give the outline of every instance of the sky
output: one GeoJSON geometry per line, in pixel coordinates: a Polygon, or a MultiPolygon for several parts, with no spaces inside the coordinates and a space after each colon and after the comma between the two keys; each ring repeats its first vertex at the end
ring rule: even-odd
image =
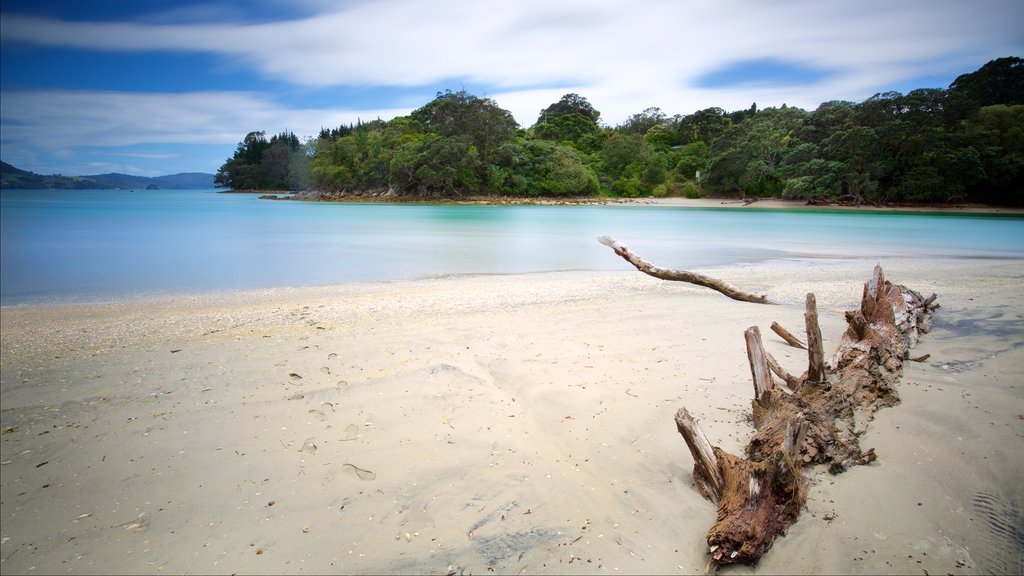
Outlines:
{"type": "Polygon", "coordinates": [[[535,123],[540,111],[569,92],[586,97],[611,127],[652,106],[670,116],[715,107],[732,110],[788,105],[813,110],[828,100],[862,101],[879,92],[947,87],[958,75],[974,71],[995,57],[1024,56],[1024,0],[282,0],[208,1],[128,0],[0,0],[0,160],[40,174],[86,175],[113,172],[150,176],[187,172],[215,172],[249,131],[264,130],[269,135],[288,130],[304,138],[343,124],[406,115],[448,88],[492,99],[526,128],[535,123]]]}

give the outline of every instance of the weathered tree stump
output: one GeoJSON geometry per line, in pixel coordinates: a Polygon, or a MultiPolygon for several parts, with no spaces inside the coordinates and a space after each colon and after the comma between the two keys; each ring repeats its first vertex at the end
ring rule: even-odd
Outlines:
{"type": "Polygon", "coordinates": [[[802,473],[804,465],[823,464],[834,474],[877,459],[873,449],[863,450],[858,439],[878,408],[900,402],[894,386],[901,373],[902,364],[921,333],[927,332],[935,305],[935,295],[926,299],[912,290],[886,281],[878,265],[870,281],[866,282],[859,310],[845,313],[849,324],[833,356],[825,363],[814,295],[807,294],[805,314],[809,368],[799,378],[788,373],[763,348],[759,329],[755,326],[744,332],[754,388],[752,407],[755,432],[741,458],[712,445],[685,407],[675,414],[676,425],[694,457],[694,478],[701,493],[718,504],[717,520],[707,534],[710,557],[707,568],[711,572],[724,563],[755,563],[797,518],[806,498],[807,485],[802,473]],[[776,385],[772,373],[784,380],[790,392],[776,385]]]}

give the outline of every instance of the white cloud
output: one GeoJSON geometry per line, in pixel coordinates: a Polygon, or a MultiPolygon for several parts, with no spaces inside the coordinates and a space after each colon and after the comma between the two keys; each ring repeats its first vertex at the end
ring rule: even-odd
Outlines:
{"type": "Polygon", "coordinates": [[[448,79],[461,79],[502,89],[573,84],[619,93],[626,86],[665,88],[665,84],[682,87],[695,76],[733,61],[772,57],[837,72],[841,79],[832,88],[863,93],[900,78],[925,75],[942,66],[968,71],[994,57],[1011,55],[1023,46],[1018,22],[1024,21],[1024,4],[1017,0],[947,1],[777,2],[729,0],[712,3],[622,0],[590,1],[510,0],[489,2],[395,0],[384,2],[346,3],[313,16],[275,22],[251,24],[174,24],[65,22],[6,14],[2,25],[4,38],[45,45],[109,51],[161,50],[218,54],[268,77],[303,86],[362,85],[420,86],[448,79]]]}
{"type": "Polygon", "coordinates": [[[168,93],[135,93],[92,91],[53,91],[6,91],[0,101],[0,120],[3,124],[2,141],[52,149],[73,146],[124,146],[146,143],[224,144],[237,142],[251,130],[265,130],[272,133],[287,129],[301,136],[315,136],[322,127],[332,127],[369,117],[391,118],[407,110],[290,109],[276,104],[270,99],[255,94],[226,92],[168,93]]]}

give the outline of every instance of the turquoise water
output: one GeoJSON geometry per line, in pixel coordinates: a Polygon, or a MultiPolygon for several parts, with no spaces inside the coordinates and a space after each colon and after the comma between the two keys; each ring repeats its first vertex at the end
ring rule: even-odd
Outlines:
{"type": "Polygon", "coordinates": [[[1024,218],[958,215],[681,208],[645,206],[493,206],[342,204],[263,201],[252,195],[218,194],[211,191],[5,191],[0,192],[0,305],[56,301],[75,301],[236,289],[329,284],[356,281],[398,280],[455,274],[500,274],[528,272],[629,270],[629,266],[596,241],[597,235],[612,235],[649,260],[666,267],[689,269],[781,258],[842,258],[933,257],[1024,258],[1024,218]]]}

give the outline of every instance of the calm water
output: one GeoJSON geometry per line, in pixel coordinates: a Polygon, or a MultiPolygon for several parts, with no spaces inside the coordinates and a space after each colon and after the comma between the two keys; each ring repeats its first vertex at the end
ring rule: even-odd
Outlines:
{"type": "Polygon", "coordinates": [[[312,285],[359,281],[394,280],[453,274],[491,274],[578,270],[626,270],[631,268],[594,239],[601,234],[612,235],[658,265],[683,269],[782,258],[848,257],[874,259],[889,257],[957,257],[1024,258],[1024,218],[982,216],[743,210],[623,206],[487,206],[338,204],[262,201],[251,195],[217,194],[211,191],[5,191],[0,192],[0,304],[86,300],[232,289],[312,285]]]}

